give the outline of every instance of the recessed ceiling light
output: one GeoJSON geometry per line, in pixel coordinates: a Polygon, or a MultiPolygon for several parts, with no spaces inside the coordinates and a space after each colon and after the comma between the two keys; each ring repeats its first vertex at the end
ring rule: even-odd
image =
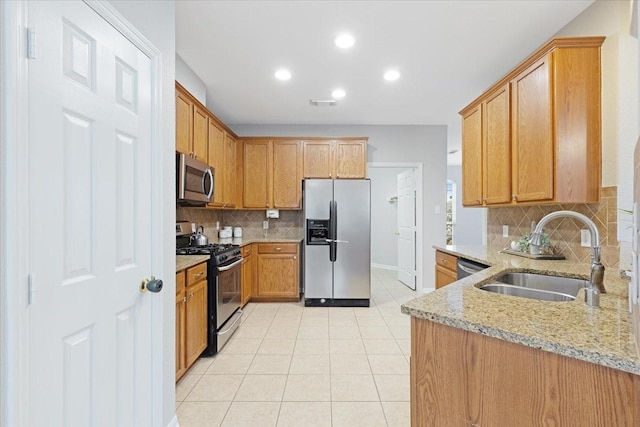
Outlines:
{"type": "Polygon", "coordinates": [[[283,81],[288,80],[291,78],[291,74],[288,70],[284,69],[280,69],[275,72],[275,77],[278,79],[283,81]]]}
{"type": "Polygon", "coordinates": [[[343,98],[346,94],[346,93],[343,89],[337,88],[339,89],[336,89],[331,93],[332,97],[338,99],[343,98]]]}
{"type": "Polygon", "coordinates": [[[339,48],[346,49],[351,47],[354,45],[355,41],[354,37],[350,34],[346,33],[342,33],[335,38],[335,43],[339,48]]]}
{"type": "Polygon", "coordinates": [[[383,76],[385,80],[389,81],[393,81],[397,80],[400,76],[400,73],[396,70],[389,70],[385,72],[383,76]]]}

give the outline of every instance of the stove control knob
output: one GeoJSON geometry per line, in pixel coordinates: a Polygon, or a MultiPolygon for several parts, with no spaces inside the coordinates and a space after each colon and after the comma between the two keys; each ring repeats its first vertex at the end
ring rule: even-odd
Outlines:
{"type": "Polygon", "coordinates": [[[225,261],[227,258],[227,256],[225,255],[221,255],[220,257],[220,261],[225,261]]]}

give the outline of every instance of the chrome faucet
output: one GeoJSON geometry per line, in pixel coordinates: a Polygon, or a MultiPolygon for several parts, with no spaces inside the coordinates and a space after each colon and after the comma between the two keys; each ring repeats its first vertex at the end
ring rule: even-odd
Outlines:
{"type": "Polygon", "coordinates": [[[605,267],[601,264],[601,253],[599,233],[593,221],[584,215],[573,211],[556,211],[545,216],[539,221],[535,229],[531,234],[530,241],[530,245],[540,246],[543,227],[550,221],[562,217],[568,217],[580,220],[587,226],[590,232],[591,240],[591,269],[590,278],[586,289],[585,302],[588,306],[599,307],[600,293],[606,293],[603,280],[605,267]]]}

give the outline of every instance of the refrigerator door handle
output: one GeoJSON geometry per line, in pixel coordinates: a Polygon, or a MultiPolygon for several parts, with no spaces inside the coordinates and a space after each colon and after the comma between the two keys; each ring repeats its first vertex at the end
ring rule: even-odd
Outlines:
{"type": "Polygon", "coordinates": [[[326,239],[326,242],[331,243],[348,243],[350,242],[345,240],[331,239],[326,239]]]}
{"type": "Polygon", "coordinates": [[[329,222],[329,239],[326,240],[329,244],[330,254],[330,261],[335,262],[337,258],[337,249],[335,240],[336,238],[336,233],[337,221],[335,205],[335,201],[330,201],[329,206],[330,211],[329,222]]]}

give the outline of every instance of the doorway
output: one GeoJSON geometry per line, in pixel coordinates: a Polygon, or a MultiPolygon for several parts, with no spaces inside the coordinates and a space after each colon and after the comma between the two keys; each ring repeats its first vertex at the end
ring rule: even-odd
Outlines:
{"type": "MultiPolygon", "coordinates": [[[[423,207],[422,164],[409,162],[404,163],[394,162],[372,162],[367,165],[368,176],[371,180],[371,201],[372,205],[371,214],[371,229],[372,233],[371,246],[372,266],[396,271],[401,276],[408,277],[399,270],[400,261],[399,255],[412,257],[412,260],[405,260],[404,265],[414,264],[415,268],[411,273],[416,279],[402,280],[411,289],[422,289],[423,283],[423,267],[422,263],[423,243],[423,207]],[[398,176],[408,172],[413,172],[415,183],[415,201],[410,204],[411,214],[415,217],[414,240],[410,243],[413,247],[414,251],[400,250],[400,235],[399,218],[406,219],[407,215],[399,215],[398,209],[400,205],[408,206],[402,203],[398,204],[398,176]]],[[[406,237],[406,227],[403,231],[403,237],[406,237]]],[[[406,238],[403,247],[407,249],[406,238]]]]}

